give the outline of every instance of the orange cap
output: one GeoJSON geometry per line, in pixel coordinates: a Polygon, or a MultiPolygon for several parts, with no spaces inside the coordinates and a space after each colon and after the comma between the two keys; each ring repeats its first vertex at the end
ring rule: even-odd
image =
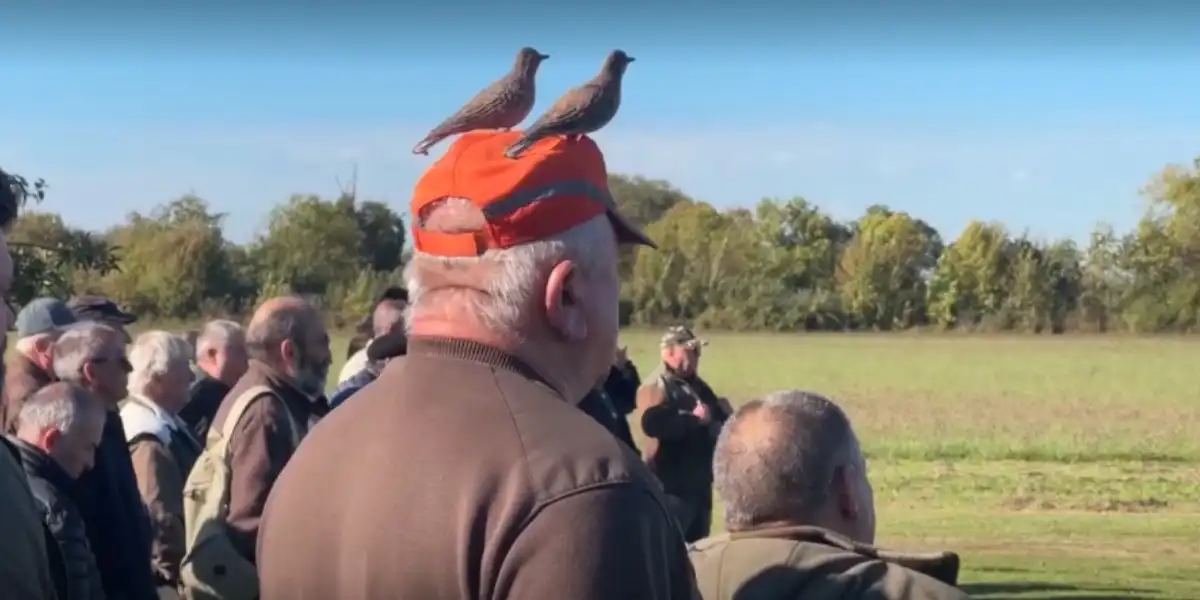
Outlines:
{"type": "Polygon", "coordinates": [[[503,249],[548,238],[566,231],[606,212],[610,218],[619,242],[657,247],[651,240],[618,212],[607,185],[607,171],[602,153],[593,140],[585,136],[572,140],[559,136],[539,140],[517,159],[507,158],[503,152],[522,135],[519,131],[482,130],[465,133],[453,142],[445,154],[424,172],[416,184],[410,206],[414,249],[424,253],[449,257],[469,257],[483,255],[488,249],[503,249]],[[483,213],[487,225],[475,232],[448,233],[425,230],[419,224],[423,209],[450,196],[472,201],[483,213]]]}

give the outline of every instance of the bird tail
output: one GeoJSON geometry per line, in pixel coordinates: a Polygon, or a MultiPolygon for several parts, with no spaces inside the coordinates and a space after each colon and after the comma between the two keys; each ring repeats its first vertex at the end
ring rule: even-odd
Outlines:
{"type": "Polygon", "coordinates": [[[412,152],[415,155],[428,155],[428,150],[441,139],[434,137],[427,137],[422,140],[413,147],[412,152]]]}
{"type": "Polygon", "coordinates": [[[505,156],[511,159],[516,159],[532,145],[533,138],[528,135],[524,135],[506,149],[505,156]]]}

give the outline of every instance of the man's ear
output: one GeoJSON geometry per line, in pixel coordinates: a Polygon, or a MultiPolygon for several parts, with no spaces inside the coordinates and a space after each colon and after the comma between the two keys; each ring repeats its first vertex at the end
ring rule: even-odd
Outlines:
{"type": "Polygon", "coordinates": [[[858,473],[853,465],[845,465],[836,468],[831,482],[833,495],[839,514],[847,520],[856,520],[859,516],[862,509],[856,496],[853,482],[858,473]]]}
{"type": "Polygon", "coordinates": [[[48,451],[56,445],[62,437],[62,433],[58,430],[54,428],[47,428],[40,433],[39,440],[40,445],[44,450],[48,451]]]}
{"type": "Polygon", "coordinates": [[[84,363],[81,372],[84,381],[93,382],[97,380],[97,376],[95,374],[95,363],[89,361],[84,363]]]}
{"type": "Polygon", "coordinates": [[[293,341],[289,339],[286,339],[280,343],[279,349],[282,360],[287,364],[292,364],[297,353],[297,348],[293,341]]]}
{"type": "Polygon", "coordinates": [[[587,337],[587,325],[581,302],[582,289],[581,280],[577,266],[571,260],[564,260],[554,266],[547,279],[544,298],[547,320],[553,330],[563,339],[569,341],[581,341],[587,337]]]}

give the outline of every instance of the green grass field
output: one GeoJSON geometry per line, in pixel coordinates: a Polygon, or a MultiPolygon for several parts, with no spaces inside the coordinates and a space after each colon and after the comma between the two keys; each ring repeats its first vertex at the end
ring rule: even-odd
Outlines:
{"type": "MultiPolygon", "coordinates": [[[[828,394],[848,410],[868,455],[870,475],[876,491],[880,545],[905,549],[951,549],[964,557],[963,585],[975,597],[993,600],[1040,599],[1200,599],[1200,344],[1180,338],[1146,339],[1107,337],[1026,338],[893,335],[712,335],[701,363],[701,375],[734,403],[774,389],[801,388],[828,394]]],[[[622,338],[644,376],[655,366],[658,333],[630,331],[622,338]]],[[[344,358],[346,340],[335,341],[335,357],[344,358]]]]}

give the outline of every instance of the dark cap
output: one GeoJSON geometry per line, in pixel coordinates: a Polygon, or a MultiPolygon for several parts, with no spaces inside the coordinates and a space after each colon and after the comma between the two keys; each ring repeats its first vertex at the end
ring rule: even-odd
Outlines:
{"type": "Polygon", "coordinates": [[[405,355],[407,350],[407,334],[402,330],[397,331],[393,331],[373,339],[366,348],[366,352],[368,360],[375,361],[386,360],[400,356],[405,355]]]}
{"type": "Polygon", "coordinates": [[[72,298],[68,303],[70,310],[81,320],[94,321],[124,326],[137,322],[137,316],[124,311],[114,302],[106,297],[89,295],[72,298]]]}
{"type": "Polygon", "coordinates": [[[71,309],[63,301],[53,298],[44,297],[33,300],[24,306],[17,315],[15,326],[18,338],[22,338],[57,331],[76,323],[78,319],[71,309]]]}

